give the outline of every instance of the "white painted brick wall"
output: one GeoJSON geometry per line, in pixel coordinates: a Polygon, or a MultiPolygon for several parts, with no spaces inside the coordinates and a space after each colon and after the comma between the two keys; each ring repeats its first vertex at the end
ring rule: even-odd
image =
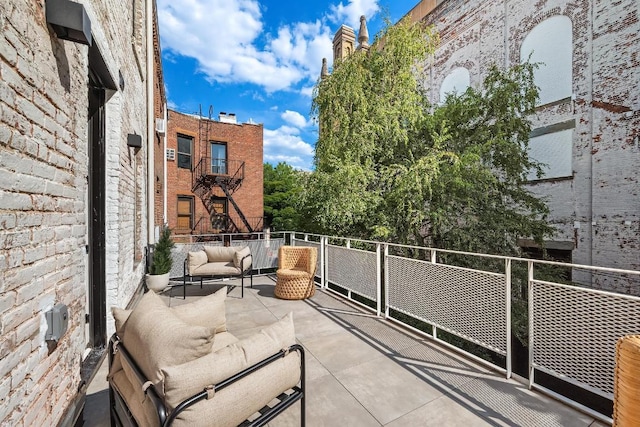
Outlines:
{"type": "MultiPolygon", "coordinates": [[[[58,39],[45,22],[45,1],[3,0],[0,4],[0,168],[0,426],[58,425],[77,392],[80,382],[80,363],[86,344],[84,317],[87,294],[87,178],[88,170],[87,119],[88,47],[58,39]],[[68,304],[70,313],[69,329],[50,355],[44,338],[47,326],[44,313],[56,303],[68,304]]],[[[115,82],[120,70],[126,81],[126,90],[108,94],[106,107],[108,160],[106,166],[107,182],[107,308],[126,305],[141,282],[144,269],[142,259],[134,259],[134,246],[146,244],[146,223],[136,228],[136,218],[146,206],[145,195],[146,148],[136,154],[126,144],[127,133],[143,134],[143,146],[146,139],[146,83],[138,70],[132,47],[131,5],[115,0],[83,0],[92,24],[93,37],[115,82]]],[[[114,330],[111,319],[108,334],[114,330]]],[[[145,45],[141,50],[144,62],[145,45]]]]}

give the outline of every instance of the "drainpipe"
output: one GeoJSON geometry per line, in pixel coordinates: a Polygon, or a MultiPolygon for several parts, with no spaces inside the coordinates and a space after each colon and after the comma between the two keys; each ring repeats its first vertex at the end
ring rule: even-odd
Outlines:
{"type": "Polygon", "coordinates": [[[146,1],[146,72],[147,94],[147,213],[148,235],[148,243],[151,244],[155,243],[154,224],[155,226],[154,208],[154,117],[153,65],[153,1],[146,1]]]}
{"type": "Polygon", "coordinates": [[[163,157],[163,218],[163,224],[168,224],[167,213],[167,160],[166,156],[167,148],[168,122],[168,116],[167,105],[165,101],[164,106],[164,115],[163,119],[165,124],[165,131],[163,139],[163,150],[164,148],[163,157]]]}

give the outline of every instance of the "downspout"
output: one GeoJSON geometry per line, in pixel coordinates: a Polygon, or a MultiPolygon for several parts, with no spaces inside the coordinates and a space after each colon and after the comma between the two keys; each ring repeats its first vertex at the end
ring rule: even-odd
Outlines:
{"type": "Polygon", "coordinates": [[[153,40],[153,0],[146,0],[146,67],[147,89],[147,214],[148,236],[148,244],[155,244],[155,238],[154,227],[155,223],[154,208],[154,124],[154,106],[153,75],[153,61],[154,57],[153,40]]]}
{"type": "Polygon", "coordinates": [[[163,140],[163,146],[164,150],[163,157],[163,217],[163,224],[168,224],[167,213],[167,158],[166,154],[167,150],[168,121],[168,116],[167,105],[165,101],[164,106],[164,116],[165,130],[163,140]]]}

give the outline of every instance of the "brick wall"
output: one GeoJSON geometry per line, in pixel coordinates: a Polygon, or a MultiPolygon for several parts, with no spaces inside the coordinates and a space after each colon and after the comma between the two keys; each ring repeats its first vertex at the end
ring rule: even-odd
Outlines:
{"type": "MultiPolygon", "coordinates": [[[[88,102],[88,46],[59,40],[45,21],[45,1],[3,0],[0,6],[0,426],[57,425],[71,408],[81,383],[80,368],[87,343],[85,328],[88,265],[87,246],[88,102]],[[49,346],[44,338],[47,327],[44,313],[58,303],[67,304],[70,313],[69,328],[56,346],[49,346]]],[[[136,151],[126,146],[127,134],[136,132],[146,142],[146,121],[144,69],[145,46],[132,44],[133,9],[114,0],[96,1],[83,1],[92,24],[93,42],[100,50],[110,75],[116,83],[120,71],[126,84],[125,90],[108,91],[106,105],[106,222],[107,268],[106,275],[107,305],[125,306],[141,283],[143,266],[140,249],[146,244],[146,212],[145,191],[146,148],[136,151]]],[[[111,319],[108,332],[114,331],[111,319]]]]}
{"type": "MultiPolygon", "coordinates": [[[[167,161],[167,202],[168,222],[170,227],[175,229],[177,224],[177,196],[194,196],[195,202],[195,222],[204,217],[210,217],[199,197],[192,193],[192,175],[190,170],[177,167],[177,133],[193,137],[194,144],[192,166],[196,166],[202,157],[211,157],[210,148],[208,141],[218,141],[227,143],[227,158],[231,170],[234,160],[245,161],[244,179],[240,188],[233,193],[233,198],[247,218],[263,217],[263,125],[246,124],[235,124],[206,119],[169,110],[167,147],[176,149],[176,161],[167,161]]],[[[231,215],[237,214],[229,202],[228,210],[231,215]]],[[[217,196],[225,196],[218,190],[213,193],[217,196]]],[[[185,233],[187,230],[176,230],[177,233],[185,233]]]]}
{"type": "MultiPolygon", "coordinates": [[[[532,192],[548,198],[552,221],[557,230],[553,240],[573,243],[573,263],[640,270],[640,194],[638,178],[640,173],[640,149],[637,137],[640,132],[640,41],[640,3],[634,0],[625,0],[613,3],[605,0],[542,0],[534,2],[526,0],[446,0],[441,2],[423,19],[439,28],[442,42],[432,62],[425,64],[423,77],[432,97],[437,102],[442,81],[456,66],[469,69],[472,85],[479,85],[490,65],[508,66],[519,62],[522,42],[528,33],[539,23],[550,16],[563,15],[571,19],[573,43],[573,70],[572,89],[575,99],[540,107],[532,122],[535,129],[575,119],[571,164],[573,173],[571,178],[538,182],[530,186],[532,192]]],[[[591,286],[640,294],[640,285],[613,283],[593,279],[591,286]]]]}

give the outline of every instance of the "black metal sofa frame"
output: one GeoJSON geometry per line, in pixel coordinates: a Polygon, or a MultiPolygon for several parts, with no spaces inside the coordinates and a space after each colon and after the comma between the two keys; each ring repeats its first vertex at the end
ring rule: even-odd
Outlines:
{"type": "MultiPolygon", "coordinates": [[[[203,278],[211,279],[222,278],[234,277],[238,276],[231,276],[227,274],[221,275],[193,275],[187,274],[187,259],[185,259],[183,263],[183,299],[186,299],[186,295],[187,277],[189,278],[189,282],[193,282],[193,278],[195,277],[199,278],[200,284],[201,290],[203,286],[203,278]]],[[[246,258],[251,257],[251,262],[248,269],[250,276],[250,287],[253,288],[253,262],[252,253],[243,257],[240,262],[240,265],[244,265],[244,261],[246,258]]],[[[243,299],[244,293],[244,279],[246,275],[244,271],[242,271],[239,276],[241,277],[241,296],[243,299]]],[[[229,285],[229,292],[236,285],[229,285]]]]}
{"type": "MultiPolygon", "coordinates": [[[[290,389],[291,393],[284,393],[274,399],[278,401],[275,405],[265,407],[259,410],[260,416],[252,421],[247,420],[239,425],[243,427],[259,427],[265,425],[300,399],[301,405],[301,427],[306,426],[305,413],[305,360],[303,347],[297,343],[245,369],[213,386],[215,390],[220,390],[244,378],[293,351],[299,352],[301,365],[301,376],[300,385],[290,389]]],[[[206,389],[185,400],[177,406],[173,412],[169,412],[167,407],[163,400],[156,391],[152,384],[145,391],[146,397],[150,399],[155,407],[158,418],[158,426],[171,426],[176,417],[187,408],[207,398],[208,393],[206,389]]],[[[112,427],[134,427],[138,425],[132,415],[124,399],[112,385],[109,380],[110,418],[112,427]]],[[[110,371],[114,360],[115,352],[120,352],[122,357],[131,367],[143,385],[147,380],[116,334],[114,334],[109,341],[109,365],[110,371]]]]}

